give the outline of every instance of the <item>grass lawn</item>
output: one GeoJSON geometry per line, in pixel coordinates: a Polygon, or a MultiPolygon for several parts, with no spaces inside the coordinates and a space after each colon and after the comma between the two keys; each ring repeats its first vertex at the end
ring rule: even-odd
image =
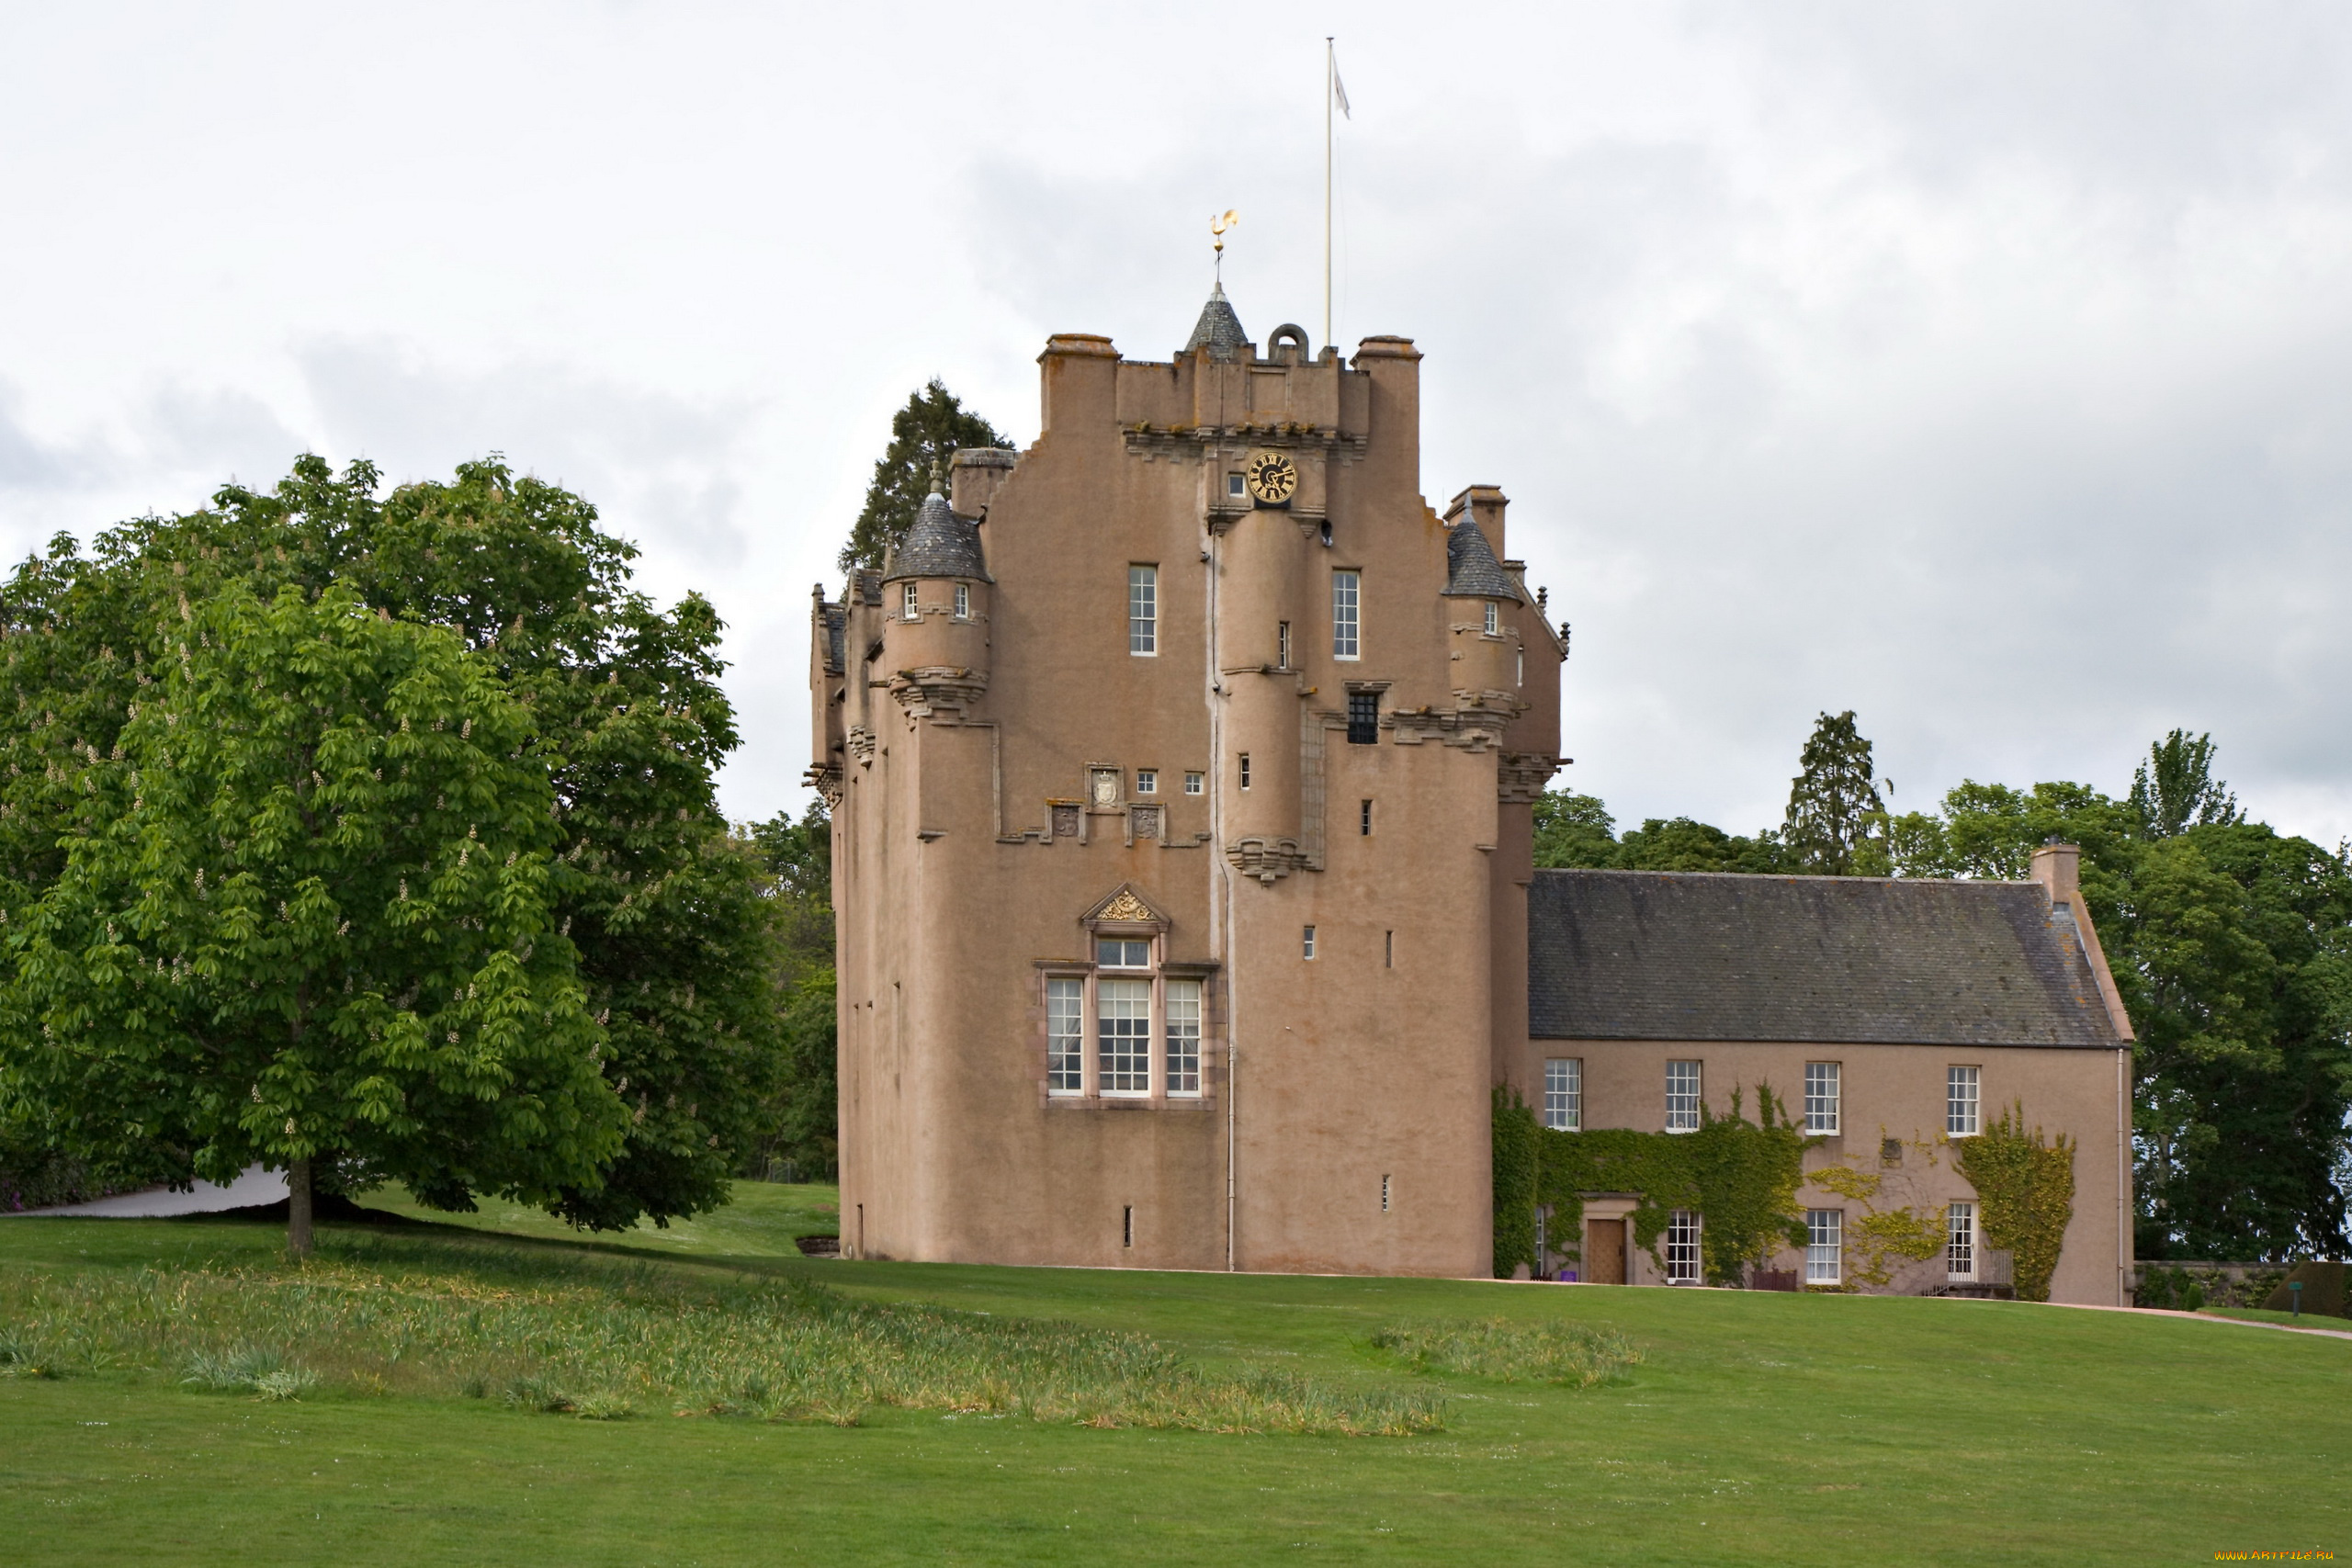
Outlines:
{"type": "MultiPolygon", "coordinates": [[[[920,1303],[1145,1334],[1206,1370],[1295,1371],[1344,1390],[1441,1386],[1452,1396],[1444,1431],[1407,1438],[1238,1437],[884,1407],[851,1427],[651,1413],[613,1422],[535,1414],[456,1395],[365,1393],[333,1378],[295,1403],[184,1389],[172,1368],[0,1379],[0,1560],[32,1562],[1093,1563],[1292,1561],[1630,1563],[2211,1562],[2216,1551],[2352,1547],[2352,1342],[2167,1318],[1989,1303],[1425,1280],[1242,1277],[832,1262],[799,1258],[790,1236],[831,1227],[831,1190],[745,1185],[736,1209],[695,1224],[588,1241],[598,1257],[649,1259],[639,1278],[816,1280],[865,1303],[920,1303]],[[1369,1342],[1385,1325],[1497,1315],[1621,1330],[1645,1358],[1622,1381],[1588,1390],[1420,1375],[1369,1342]]],[[[281,1238],[268,1228],[215,1221],[0,1220],[0,1271],[130,1278],[140,1269],[273,1264],[281,1238]]],[[[483,1254],[573,1255],[581,1239],[540,1218],[491,1213],[425,1235],[483,1254]]]]}

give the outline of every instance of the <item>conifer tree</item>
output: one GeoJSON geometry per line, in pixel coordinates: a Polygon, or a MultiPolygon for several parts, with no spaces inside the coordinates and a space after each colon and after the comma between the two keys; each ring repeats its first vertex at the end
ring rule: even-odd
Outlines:
{"type": "Polygon", "coordinates": [[[964,408],[959,400],[935,378],[910,398],[908,405],[893,416],[889,446],[876,464],[864,506],[838,558],[842,570],[883,567],[888,551],[903,539],[932,484],[934,471],[944,475],[956,448],[1010,446],[1009,440],[981,416],[964,408]]]}
{"type": "Polygon", "coordinates": [[[2171,838],[2191,826],[2234,825],[2245,820],[2233,795],[2211,774],[2216,750],[2209,733],[2191,739],[2177,728],[2151,747],[2149,760],[2136,770],[2129,802],[2140,819],[2143,833],[2150,839],[2171,838]]]}
{"type": "Polygon", "coordinates": [[[1858,734],[1854,712],[1849,710],[1836,716],[1822,713],[1801,755],[1802,773],[1793,780],[1781,838],[1787,852],[1803,870],[1824,874],[1853,874],[1856,852],[1867,834],[1870,816],[1884,813],[1884,805],[1873,777],[1871,743],[1858,734]]]}

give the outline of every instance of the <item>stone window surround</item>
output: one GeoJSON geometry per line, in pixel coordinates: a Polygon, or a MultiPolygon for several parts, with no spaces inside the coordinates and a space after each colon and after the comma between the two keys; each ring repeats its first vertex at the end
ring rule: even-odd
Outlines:
{"type": "Polygon", "coordinates": [[[1215,982],[1221,966],[1214,962],[1178,961],[1168,958],[1170,923],[1160,919],[1114,919],[1091,915],[1080,922],[1086,934],[1085,959],[1042,959],[1035,962],[1034,994],[1035,1081],[1040,1104],[1053,1110],[1118,1111],[1122,1110],[1200,1111],[1215,1108],[1223,1077],[1222,1047],[1224,1022],[1221,991],[1215,982]],[[1152,944],[1150,970],[1112,969],[1113,977],[1148,978],[1151,987],[1152,1086],[1148,1093],[1103,1093],[1099,1087],[1098,977],[1106,971],[1092,960],[1097,939],[1148,940],[1152,944]],[[1046,981],[1050,978],[1078,978],[1082,984],[1080,1016],[1083,1032],[1080,1054],[1084,1085],[1082,1092],[1048,1091],[1047,1070],[1050,1044],[1046,981]],[[1196,980],[1201,986],[1200,1054],[1202,1088],[1195,1093],[1170,1094],[1167,1089],[1167,981],[1196,980]]]}

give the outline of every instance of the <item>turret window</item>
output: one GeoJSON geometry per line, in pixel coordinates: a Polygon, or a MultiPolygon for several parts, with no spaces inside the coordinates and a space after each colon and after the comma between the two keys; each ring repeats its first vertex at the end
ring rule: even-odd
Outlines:
{"type": "Polygon", "coordinates": [[[920,615],[918,584],[912,581],[902,583],[901,600],[903,618],[910,621],[917,620],[920,615]]]}
{"type": "Polygon", "coordinates": [[[1157,570],[1155,565],[1130,566],[1128,590],[1128,607],[1130,654],[1138,657],[1157,656],[1157,570]]]}
{"type": "Polygon", "coordinates": [[[958,582],[954,586],[954,613],[956,619],[967,621],[970,617],[970,590],[968,584],[958,582]]]}
{"type": "Polygon", "coordinates": [[[1332,576],[1332,650],[1334,659],[1352,660],[1360,658],[1361,573],[1355,570],[1335,570],[1332,576]]]}
{"type": "Polygon", "coordinates": [[[1499,635],[1498,612],[1498,604],[1493,601],[1487,601],[1484,606],[1484,633],[1488,637],[1499,635]]]}

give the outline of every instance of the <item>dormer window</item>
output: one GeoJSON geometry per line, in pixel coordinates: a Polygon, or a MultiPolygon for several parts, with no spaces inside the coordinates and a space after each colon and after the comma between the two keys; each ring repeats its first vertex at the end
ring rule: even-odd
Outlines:
{"type": "Polygon", "coordinates": [[[1499,634],[1498,615],[1498,604],[1490,599],[1484,604],[1484,634],[1492,637],[1499,634]]]}
{"type": "Polygon", "coordinates": [[[917,582],[910,581],[902,584],[902,615],[905,620],[913,621],[919,618],[920,612],[917,582]]]}

